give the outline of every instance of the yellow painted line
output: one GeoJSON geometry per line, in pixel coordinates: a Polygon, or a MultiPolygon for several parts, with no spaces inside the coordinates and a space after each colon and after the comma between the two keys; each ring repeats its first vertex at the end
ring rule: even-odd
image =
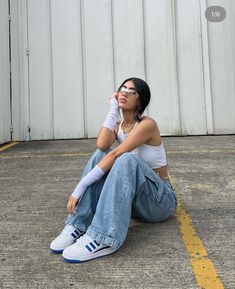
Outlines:
{"type": "Polygon", "coordinates": [[[192,220],[190,216],[186,211],[179,192],[172,177],[169,176],[172,184],[174,188],[177,195],[178,204],[175,215],[177,220],[179,224],[179,228],[183,242],[185,246],[190,259],[191,264],[199,289],[224,289],[222,282],[218,276],[215,268],[212,262],[209,258],[206,250],[192,223],[192,220]]]}
{"type": "Polygon", "coordinates": [[[20,142],[12,142],[6,145],[4,145],[0,147],[0,151],[3,151],[14,146],[20,142]]]}
{"type": "Polygon", "coordinates": [[[31,158],[37,158],[54,157],[64,157],[81,156],[87,156],[91,154],[92,153],[65,153],[63,154],[43,154],[21,155],[2,156],[0,156],[0,159],[12,159],[31,158]]]}

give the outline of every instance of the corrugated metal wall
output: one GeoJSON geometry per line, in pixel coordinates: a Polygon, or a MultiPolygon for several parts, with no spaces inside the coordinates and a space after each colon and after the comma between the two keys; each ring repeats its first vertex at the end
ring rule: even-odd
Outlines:
{"type": "Polygon", "coordinates": [[[212,112],[214,133],[226,134],[235,133],[235,35],[234,31],[235,23],[235,1],[231,0],[221,1],[215,1],[209,0],[208,4],[215,5],[219,4],[225,8],[227,12],[227,16],[223,22],[219,23],[211,23],[208,27],[209,53],[210,68],[212,104],[211,106],[212,112]]]}
{"type": "Polygon", "coordinates": [[[107,100],[123,79],[134,76],[146,79],[152,91],[152,99],[147,113],[155,118],[163,135],[231,134],[235,132],[235,41],[234,37],[235,1],[231,0],[212,1],[200,0],[75,0],[23,0],[19,1],[11,0],[13,56],[12,70],[13,76],[12,100],[13,120],[13,139],[25,140],[96,137],[108,107],[107,100]],[[217,23],[207,21],[205,14],[206,7],[218,4],[224,7],[227,13],[225,20],[217,23]]]}
{"type": "Polygon", "coordinates": [[[11,140],[11,124],[10,101],[10,75],[9,54],[9,33],[8,10],[8,5],[7,1],[0,1],[0,143],[7,142],[11,140]]]}

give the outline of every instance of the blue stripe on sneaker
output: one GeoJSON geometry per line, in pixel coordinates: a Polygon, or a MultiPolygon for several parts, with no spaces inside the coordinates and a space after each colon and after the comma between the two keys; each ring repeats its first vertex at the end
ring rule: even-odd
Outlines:
{"type": "Polygon", "coordinates": [[[95,239],[94,242],[97,246],[100,246],[100,243],[99,245],[95,239]]]}
{"type": "Polygon", "coordinates": [[[96,249],[96,246],[91,242],[88,244],[94,249],[96,249]]]}
{"type": "Polygon", "coordinates": [[[77,238],[77,237],[74,233],[70,234],[74,237],[72,238],[77,238]]]}
{"type": "Polygon", "coordinates": [[[110,246],[106,246],[106,247],[101,248],[96,251],[95,252],[95,253],[102,250],[109,248],[110,248],[110,246]]]}
{"type": "Polygon", "coordinates": [[[65,250],[61,249],[63,250],[58,250],[50,249],[51,251],[52,252],[56,254],[59,254],[63,252],[65,250]]]}
{"type": "Polygon", "coordinates": [[[77,238],[80,234],[78,230],[75,230],[74,232],[77,236],[77,238]]]}
{"type": "Polygon", "coordinates": [[[87,245],[85,246],[89,252],[92,252],[92,249],[87,245]]]}

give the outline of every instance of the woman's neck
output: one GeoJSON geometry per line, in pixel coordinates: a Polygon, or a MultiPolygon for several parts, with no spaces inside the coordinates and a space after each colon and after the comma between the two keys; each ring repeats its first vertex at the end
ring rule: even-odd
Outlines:
{"type": "Polygon", "coordinates": [[[123,111],[123,119],[124,117],[123,124],[126,125],[130,125],[136,122],[135,115],[133,112],[125,111],[123,111]]]}

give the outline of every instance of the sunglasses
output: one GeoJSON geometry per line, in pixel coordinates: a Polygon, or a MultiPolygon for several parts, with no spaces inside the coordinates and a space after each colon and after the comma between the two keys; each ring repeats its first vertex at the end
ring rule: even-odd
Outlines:
{"type": "Polygon", "coordinates": [[[137,94],[136,90],[131,88],[121,87],[121,90],[120,88],[119,92],[124,93],[128,94],[126,95],[132,94],[137,95],[137,94]]]}

